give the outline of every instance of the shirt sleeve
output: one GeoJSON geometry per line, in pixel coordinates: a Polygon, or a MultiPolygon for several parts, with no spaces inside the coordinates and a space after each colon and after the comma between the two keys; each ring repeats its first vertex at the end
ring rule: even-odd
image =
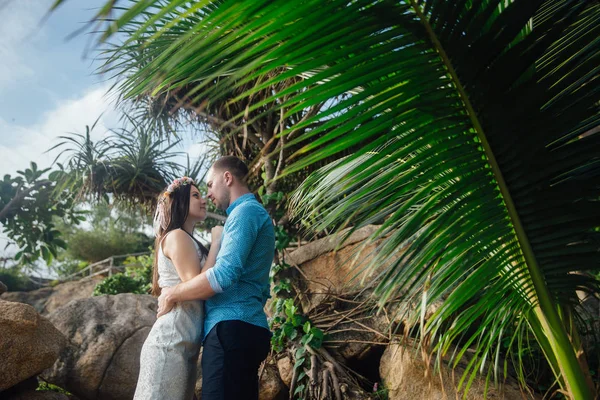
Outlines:
{"type": "Polygon", "coordinates": [[[229,216],[224,227],[223,238],[214,268],[208,270],[206,275],[212,290],[217,293],[221,293],[225,291],[239,280],[242,274],[249,255],[257,238],[259,229],[259,222],[257,216],[250,210],[235,210],[241,212],[237,212],[229,216]]]}

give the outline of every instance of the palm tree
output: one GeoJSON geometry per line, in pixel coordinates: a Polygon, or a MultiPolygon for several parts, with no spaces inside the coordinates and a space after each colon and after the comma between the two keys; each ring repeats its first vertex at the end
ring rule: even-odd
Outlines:
{"type": "MultiPolygon", "coordinates": [[[[59,137],[62,141],[50,148],[48,152],[57,149],[61,150],[54,160],[60,169],[53,172],[53,176],[58,182],[54,191],[59,198],[67,193],[74,194],[74,198],[79,201],[102,200],[109,202],[109,193],[117,203],[132,210],[140,205],[146,211],[153,211],[157,197],[171,180],[177,177],[190,176],[197,182],[202,182],[215,153],[209,152],[191,163],[188,155],[186,165],[181,165],[171,159],[179,154],[174,148],[181,142],[156,131],[156,124],[137,125],[134,119],[125,114],[123,120],[127,123],[124,128],[110,131],[106,137],[95,142],[91,140],[90,135],[96,124],[86,127],[86,134],[70,133],[59,137]],[[62,159],[65,165],[57,162],[62,159]]],[[[225,217],[212,208],[208,215],[212,220],[224,221],[225,217]]]]}
{"type": "MultiPolygon", "coordinates": [[[[282,175],[294,173],[330,157],[343,156],[313,174],[298,191],[293,205],[299,216],[316,222],[315,229],[382,223],[370,239],[382,241],[367,270],[386,265],[377,277],[377,294],[382,304],[397,294],[422,304],[414,315],[416,320],[431,301],[442,299],[444,304],[428,321],[421,320],[419,333],[440,355],[460,340],[459,359],[469,346],[477,349],[466,374],[480,371],[490,377],[503,368],[498,345],[507,332],[514,332],[511,342],[516,347],[526,332],[533,332],[562,388],[573,399],[593,398],[584,359],[579,359],[580,339],[575,325],[579,290],[599,294],[598,280],[584,273],[599,269],[598,244],[600,220],[599,125],[600,5],[592,0],[436,1],[432,0],[280,1],[274,0],[197,2],[148,0],[137,2],[114,19],[107,19],[114,1],[99,11],[97,21],[107,21],[101,41],[120,29],[129,35],[122,49],[138,39],[152,49],[169,39],[169,43],[121,86],[125,99],[145,93],[160,96],[197,82],[184,101],[195,103],[236,93],[229,101],[247,100],[246,115],[259,110],[247,124],[273,110],[260,110],[267,102],[285,116],[330,101],[330,106],[298,123],[293,129],[311,126],[287,142],[287,146],[303,145],[291,156],[295,161],[282,175]],[[262,89],[295,77],[303,78],[255,104],[249,100],[262,89]],[[408,250],[399,258],[395,257],[398,248],[408,243],[408,250]]],[[[279,137],[293,132],[287,126],[279,137]]]]}

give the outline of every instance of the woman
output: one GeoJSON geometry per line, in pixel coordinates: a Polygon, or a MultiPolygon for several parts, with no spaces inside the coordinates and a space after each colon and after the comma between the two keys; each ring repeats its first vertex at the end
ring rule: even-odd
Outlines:
{"type": "MultiPolygon", "coordinates": [[[[189,301],[178,304],[172,311],[158,319],[153,326],[142,348],[140,359],[140,371],[134,399],[193,399],[197,360],[201,342],[204,316],[204,305],[202,301],[189,301]]],[[[191,279],[202,271],[214,266],[220,242],[222,227],[212,228],[212,243],[210,252],[192,236],[195,224],[206,219],[206,200],[202,198],[192,179],[188,177],[177,178],[159,197],[154,222],[156,236],[152,294],[159,297],[161,289],[191,279]]]]}

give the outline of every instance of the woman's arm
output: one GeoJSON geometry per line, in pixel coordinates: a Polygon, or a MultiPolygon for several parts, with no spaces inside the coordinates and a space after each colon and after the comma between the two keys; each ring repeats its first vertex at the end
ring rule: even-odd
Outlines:
{"type": "Polygon", "coordinates": [[[210,248],[209,253],[202,269],[202,272],[204,272],[211,268],[215,265],[218,252],[220,248],[220,245],[223,228],[222,226],[214,226],[211,231],[211,244],[210,248]]]}

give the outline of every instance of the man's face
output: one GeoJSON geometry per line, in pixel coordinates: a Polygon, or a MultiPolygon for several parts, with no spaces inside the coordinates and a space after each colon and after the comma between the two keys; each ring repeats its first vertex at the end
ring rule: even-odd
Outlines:
{"type": "Polygon", "coordinates": [[[211,200],[216,207],[220,209],[225,210],[229,207],[230,201],[230,189],[227,185],[225,179],[225,171],[214,170],[212,167],[207,174],[207,187],[208,189],[207,198],[211,200]]]}

